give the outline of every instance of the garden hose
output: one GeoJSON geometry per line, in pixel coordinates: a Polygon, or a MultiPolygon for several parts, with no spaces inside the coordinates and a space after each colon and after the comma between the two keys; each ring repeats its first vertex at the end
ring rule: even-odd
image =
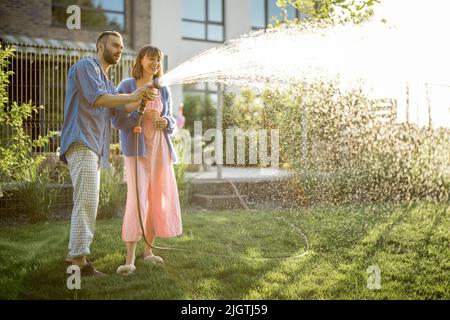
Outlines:
{"type": "MultiPolygon", "coordinates": [[[[290,226],[297,229],[303,237],[305,241],[305,252],[299,255],[282,257],[249,257],[223,254],[215,252],[198,251],[181,248],[155,246],[149,242],[146,236],[144,225],[142,220],[139,196],[138,169],[139,139],[139,135],[142,134],[142,129],[141,124],[146,102],[142,99],[140,106],[137,126],[134,127],[135,139],[135,182],[137,202],[137,213],[139,218],[139,222],[143,238],[146,244],[152,249],[167,250],[191,253],[197,253],[230,258],[238,258],[256,260],[291,260],[300,258],[308,254],[309,250],[309,241],[305,234],[300,230],[291,224],[290,226]]],[[[242,205],[246,210],[250,210],[232,181],[226,179],[232,186],[242,205]]]]}
{"type": "Polygon", "coordinates": [[[146,102],[142,99],[139,110],[139,114],[137,126],[134,127],[135,139],[135,149],[136,153],[135,160],[135,180],[137,207],[137,213],[139,218],[139,222],[142,234],[144,241],[150,248],[155,249],[165,250],[182,251],[188,251],[183,249],[178,248],[166,247],[161,247],[151,244],[148,240],[146,236],[144,225],[142,220],[140,204],[139,197],[138,168],[139,140],[139,136],[142,132],[141,124],[146,102]]]}
{"type": "Polygon", "coordinates": [[[135,149],[136,153],[135,158],[135,183],[137,199],[137,211],[142,234],[145,242],[149,247],[153,248],[153,245],[149,243],[149,242],[146,237],[145,230],[143,224],[141,213],[140,204],[138,182],[138,137],[139,135],[142,131],[141,123],[144,110],[145,106],[145,102],[146,101],[142,100],[140,105],[139,112],[138,122],[137,126],[134,127],[135,139],[135,149]]]}

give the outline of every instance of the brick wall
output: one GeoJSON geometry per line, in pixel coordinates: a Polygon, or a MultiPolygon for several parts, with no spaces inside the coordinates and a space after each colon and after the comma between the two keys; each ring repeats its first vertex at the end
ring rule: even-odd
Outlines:
{"type": "MultiPolygon", "coordinates": [[[[51,0],[2,0],[0,7],[0,33],[61,40],[67,40],[89,42],[95,42],[100,31],[96,30],[85,30],[82,25],[80,30],[68,30],[66,27],[52,26],[51,15],[51,0]]],[[[136,50],[141,46],[150,42],[150,0],[125,0],[126,30],[122,32],[125,45],[136,50]]]]}
{"type": "Polygon", "coordinates": [[[132,17],[127,21],[132,21],[134,29],[132,32],[134,35],[133,43],[133,47],[136,51],[143,46],[151,43],[150,21],[151,21],[151,0],[135,0],[133,3],[133,7],[131,11],[132,17]]]}

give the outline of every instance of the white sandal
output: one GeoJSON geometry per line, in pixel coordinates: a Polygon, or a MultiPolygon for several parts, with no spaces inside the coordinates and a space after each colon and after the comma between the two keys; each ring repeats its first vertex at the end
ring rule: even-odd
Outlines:
{"type": "Polygon", "coordinates": [[[145,257],[144,258],[144,263],[151,263],[155,264],[160,263],[164,263],[164,260],[159,256],[153,255],[149,255],[145,257]]]}
{"type": "Polygon", "coordinates": [[[123,265],[119,266],[116,272],[119,274],[124,275],[129,275],[135,271],[136,269],[136,267],[132,264],[128,264],[130,265],[123,265]]]}

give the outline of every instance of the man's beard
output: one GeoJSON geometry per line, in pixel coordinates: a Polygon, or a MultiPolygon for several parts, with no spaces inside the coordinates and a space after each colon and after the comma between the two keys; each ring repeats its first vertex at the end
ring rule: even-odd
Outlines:
{"type": "Polygon", "coordinates": [[[108,63],[110,65],[114,65],[118,63],[119,59],[115,59],[114,55],[108,50],[106,48],[103,54],[103,57],[106,63],[108,63]]]}

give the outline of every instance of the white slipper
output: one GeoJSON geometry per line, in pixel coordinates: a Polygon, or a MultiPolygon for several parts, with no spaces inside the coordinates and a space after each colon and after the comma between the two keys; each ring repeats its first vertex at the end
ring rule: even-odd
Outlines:
{"type": "Polygon", "coordinates": [[[144,257],[144,263],[151,263],[155,264],[160,263],[164,263],[164,260],[159,256],[151,255],[144,257]]]}
{"type": "Polygon", "coordinates": [[[135,271],[136,269],[136,267],[132,264],[128,264],[130,265],[123,265],[119,266],[116,272],[119,274],[124,275],[129,275],[135,271]]]}

